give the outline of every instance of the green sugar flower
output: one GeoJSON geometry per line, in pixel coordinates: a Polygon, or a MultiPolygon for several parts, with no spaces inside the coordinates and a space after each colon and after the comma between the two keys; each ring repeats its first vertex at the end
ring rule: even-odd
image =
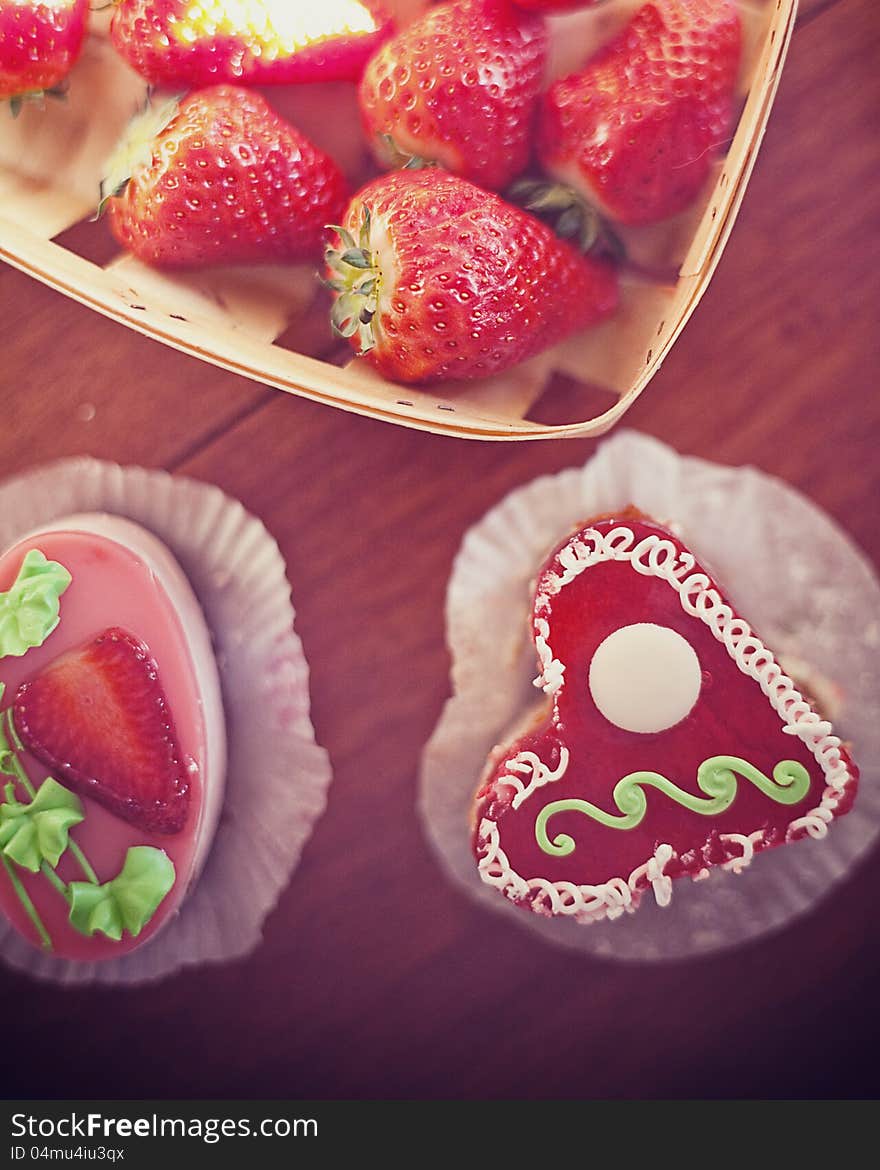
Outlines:
{"type": "Polygon", "coordinates": [[[32,873],[38,873],[44,860],[54,869],[68,846],[69,829],[84,819],[83,807],[78,797],[50,777],[45,780],[29,803],[21,803],[16,800],[14,785],[9,784],[5,786],[6,802],[0,805],[0,853],[32,873]]]}
{"type": "Polygon", "coordinates": [[[148,846],[135,846],[128,849],[122,869],[116,877],[105,883],[71,882],[68,888],[70,899],[70,923],[81,933],[92,936],[97,930],[117,942],[125,931],[137,938],[175,882],[175,869],[173,863],[164,851],[148,846]]]}
{"type": "Polygon", "coordinates": [[[16,579],[11,588],[0,596],[0,658],[7,656],[21,657],[30,648],[40,646],[58,625],[60,613],[59,598],[71,582],[71,574],[59,563],[48,560],[40,550],[32,549],[26,554],[16,579]]]}

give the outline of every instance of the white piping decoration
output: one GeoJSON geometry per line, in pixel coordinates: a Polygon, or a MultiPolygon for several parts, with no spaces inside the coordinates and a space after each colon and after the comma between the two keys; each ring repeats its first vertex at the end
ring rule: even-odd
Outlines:
{"type": "Polygon", "coordinates": [[[763,844],[764,830],[758,830],[747,836],[735,833],[727,834],[721,834],[719,840],[732,845],[739,845],[742,851],[740,855],[731,858],[722,864],[722,869],[738,874],[744,870],[751,862],[755,853],[755,847],[763,844]]]}
{"type": "Polygon", "coordinates": [[[667,844],[662,844],[657,847],[654,855],[643,865],[634,870],[630,876],[629,882],[634,890],[644,878],[651,884],[658,907],[668,906],[671,901],[672,891],[672,879],[664,874],[665,867],[675,855],[672,847],[667,844]]]}
{"type": "Polygon", "coordinates": [[[534,752],[521,752],[507,761],[505,765],[507,772],[497,779],[495,783],[509,785],[515,792],[512,802],[512,808],[517,809],[535,790],[561,778],[566,771],[569,763],[569,751],[563,745],[560,750],[560,758],[556,770],[551,770],[534,752]],[[525,787],[522,780],[512,772],[531,777],[525,787]]]}
{"type": "Polygon", "coordinates": [[[483,818],[478,829],[479,858],[478,869],[483,881],[499,890],[512,900],[526,902],[531,910],[548,917],[567,916],[582,924],[608,919],[612,920],[637,909],[646,883],[651,885],[658,906],[666,906],[670,902],[672,881],[663,871],[675,854],[669,844],[660,844],[652,857],[631,872],[629,879],[613,878],[598,885],[580,885],[570,882],[552,882],[543,878],[525,879],[513,870],[505,853],[500,846],[500,834],[496,823],[489,818],[483,818]]]}
{"type": "Polygon", "coordinates": [[[799,736],[806,741],[813,736],[821,737],[832,734],[832,725],[828,720],[823,720],[819,714],[810,707],[806,700],[802,699],[790,709],[789,714],[794,716],[795,721],[782,729],[785,733],[799,736]]]}
{"type": "Polygon", "coordinates": [[[554,658],[548,644],[549,632],[549,624],[544,618],[538,618],[535,622],[535,643],[541,667],[540,673],[533,681],[533,685],[540,688],[547,694],[555,694],[562,686],[565,667],[558,659],[554,658]]]}
{"type": "Polygon", "coordinates": [[[829,790],[827,788],[821,805],[789,824],[786,840],[791,839],[792,835],[803,829],[812,839],[822,839],[827,835],[829,823],[833,820],[838,801],[836,798],[832,804],[825,799],[829,790]]]}
{"type": "MultiPolygon", "coordinates": [[[[766,646],[721,598],[705,573],[695,572],[695,556],[654,533],[637,542],[633,530],[619,525],[603,534],[591,528],[565,546],[557,556],[563,572],[547,571],[542,578],[534,610],[545,609],[551,599],[589,567],[604,561],[628,561],[636,572],[665,580],[678,594],[684,612],[703,620],[742,672],[756,681],[783,723],[783,731],[801,739],[819,764],[827,782],[819,805],[787,826],[786,841],[802,831],[817,840],[825,836],[852,775],[830,723],[814,712],[766,646]]],[[[659,906],[669,905],[672,881],[663,871],[675,854],[669,845],[659,845],[653,857],[631,872],[629,879],[615,878],[596,886],[523,878],[513,870],[501,846],[498,827],[490,818],[483,818],[479,830],[479,871],[483,880],[517,901],[528,901],[534,912],[574,917],[578,922],[590,922],[635,910],[641,897],[637,885],[647,879],[659,906]]],[[[562,776],[568,766],[568,751],[562,747],[559,764],[553,772],[533,753],[521,753],[506,764],[509,772],[532,773],[527,786],[514,775],[503,775],[496,781],[514,787],[513,808],[517,808],[539,787],[562,776]]],[[[533,623],[541,671],[533,683],[555,696],[564,684],[565,667],[552,653],[549,621],[539,614],[533,623]]],[[[765,835],[761,829],[749,835],[723,834],[720,840],[742,851],[721,866],[738,874],[750,864],[765,835]]],[[[694,876],[697,881],[709,874],[704,867],[694,876]]]]}

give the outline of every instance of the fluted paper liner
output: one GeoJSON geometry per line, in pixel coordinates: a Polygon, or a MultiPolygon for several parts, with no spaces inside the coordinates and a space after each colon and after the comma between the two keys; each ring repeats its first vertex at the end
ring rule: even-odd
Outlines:
{"type": "Polygon", "coordinates": [[[0,958],[23,972],[64,984],[133,984],[165,977],[187,966],[242,957],[259,945],[264,921],[288,883],[315,822],[324,809],[332,772],[326,752],[316,744],[309,714],[308,667],[294,627],[294,613],[285,565],[277,544],[260,521],[216,487],[159,471],[122,467],[88,458],[75,458],[48,465],[0,485],[0,546],[7,548],[27,530],[74,512],[103,511],[133,519],[158,536],[179,560],[202,606],[213,640],[221,678],[228,739],[228,763],[225,800],[214,842],[202,873],[172,920],[138,951],[98,963],[82,963],[45,956],[24,941],[5,920],[0,925],[0,958]]]}
{"type": "Polygon", "coordinates": [[[833,889],[876,840],[880,829],[880,729],[876,715],[880,682],[880,585],[865,557],[822,511],[785,483],[751,468],[730,468],[678,454],[656,440],[626,430],[605,443],[585,466],[539,479],[511,493],[466,534],[456,560],[447,593],[447,636],[451,655],[453,693],[424,752],[418,805],[427,835],[450,879],[470,896],[547,942],[592,954],[630,960],[679,958],[731,947],[780,928],[822,901],[833,911],[833,889]],[[471,806],[489,751],[542,695],[530,685],[538,662],[530,632],[531,582],[546,557],[580,522],[631,503],[660,522],[673,523],[700,561],[710,566],[734,604],[779,656],[799,658],[838,684],[841,701],[834,731],[851,742],[862,779],[853,811],[832,823],[825,840],[807,839],[758,854],[740,875],[714,868],[706,881],[675,880],[670,907],[659,908],[648,889],[637,913],[591,925],[541,917],[515,905],[480,880],[471,850],[471,806]]]}

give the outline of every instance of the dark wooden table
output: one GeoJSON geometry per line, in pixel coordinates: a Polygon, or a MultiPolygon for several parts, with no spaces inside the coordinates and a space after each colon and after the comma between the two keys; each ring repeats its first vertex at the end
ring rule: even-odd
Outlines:
{"type": "MultiPolygon", "coordinates": [[[[6,1095],[114,1097],[507,1097],[876,1095],[880,1089],[876,1044],[880,1019],[880,851],[875,851],[824,905],[780,935],[716,958],[644,968],[587,960],[538,945],[530,935],[476,908],[444,880],[428,852],[414,809],[419,754],[449,692],[442,605],[451,563],[465,529],[512,488],[543,472],[583,463],[596,446],[590,441],[490,445],[435,437],[347,415],[250,384],[142,339],[6,268],[0,271],[0,466],[5,475],[71,452],[166,468],[217,483],[265,520],[287,557],[302,638],[311,666],[313,722],[336,770],[330,803],[253,956],[242,962],[194,971],[141,990],[64,992],[0,970],[4,1023],[6,1095]]],[[[763,150],[730,246],[702,306],[627,422],[688,452],[732,464],[753,463],[788,480],[824,506],[873,559],[880,559],[877,220],[880,15],[875,0],[802,0],[800,20],[763,150]]]]}

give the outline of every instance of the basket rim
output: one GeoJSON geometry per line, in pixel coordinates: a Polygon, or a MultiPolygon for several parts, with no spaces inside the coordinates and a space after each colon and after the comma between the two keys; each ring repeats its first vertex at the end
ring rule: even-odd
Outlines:
{"type": "MultiPolygon", "coordinates": [[[[411,414],[369,393],[347,367],[340,367],[234,330],[212,328],[209,323],[187,320],[147,305],[125,296],[125,289],[110,267],[106,270],[0,214],[0,260],[104,316],[179,351],[260,384],[362,416],[446,436],[485,441],[538,440],[598,436],[609,430],[640,396],[688,322],[715,272],[739,211],[759,151],[795,26],[799,0],[775,0],[775,11],[770,18],[757,69],[759,80],[751,87],[728,153],[738,157],[733,182],[720,198],[710,198],[694,234],[691,249],[672,288],[684,292],[675,321],[656,350],[650,350],[639,376],[607,409],[592,418],[558,425],[467,414],[467,421],[454,421],[455,405],[413,406],[411,414]],[[696,264],[688,262],[695,249],[699,252],[696,264]]],[[[401,394],[422,388],[401,386],[401,394]]],[[[398,407],[409,405],[398,399],[398,407]]]]}

